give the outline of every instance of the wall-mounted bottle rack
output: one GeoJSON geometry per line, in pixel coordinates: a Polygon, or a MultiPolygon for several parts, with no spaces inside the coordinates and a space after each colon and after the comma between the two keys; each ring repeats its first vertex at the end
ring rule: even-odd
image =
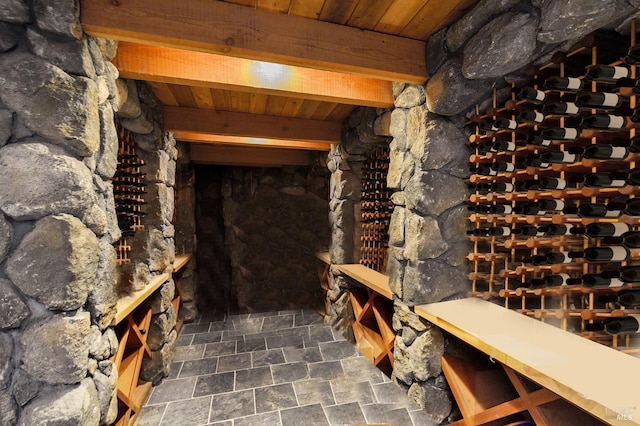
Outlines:
{"type": "Polygon", "coordinates": [[[391,199],[392,191],[387,188],[386,182],[389,165],[389,150],[386,148],[375,151],[366,161],[363,175],[361,203],[361,252],[360,263],[369,268],[384,274],[386,268],[388,245],[388,232],[393,206],[391,199]]]}
{"type": "Polygon", "coordinates": [[[501,303],[510,308],[628,353],[640,354],[640,197],[640,168],[636,165],[640,143],[640,108],[636,109],[640,85],[635,66],[640,50],[635,46],[636,30],[633,22],[631,36],[622,41],[620,34],[602,31],[592,34],[571,52],[554,55],[552,62],[540,67],[530,67],[528,71],[532,78],[529,86],[513,90],[511,99],[498,107],[495,94],[492,108],[481,114],[478,109],[469,124],[476,129],[468,141],[475,150],[470,159],[472,173],[469,182],[472,192],[469,201],[471,228],[468,233],[474,247],[468,258],[472,263],[471,282],[473,295],[501,303]]]}
{"type": "Polygon", "coordinates": [[[135,143],[131,132],[121,126],[117,125],[119,144],[117,169],[112,181],[118,225],[122,233],[122,238],[116,243],[117,257],[117,264],[121,265],[131,263],[128,254],[131,248],[127,241],[136,231],[142,229],[141,218],[147,213],[142,210],[145,204],[144,197],[146,193],[145,174],[142,170],[145,164],[137,155],[135,143]]]}

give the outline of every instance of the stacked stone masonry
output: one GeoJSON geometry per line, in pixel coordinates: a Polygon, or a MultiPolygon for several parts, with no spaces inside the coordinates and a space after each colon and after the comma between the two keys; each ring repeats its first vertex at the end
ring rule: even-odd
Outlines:
{"type": "MultiPolygon", "coordinates": [[[[143,230],[135,237],[131,277],[125,284],[132,289],[140,286],[151,275],[171,270],[175,249],[173,220],[175,172],[178,153],[174,139],[161,131],[159,104],[146,86],[118,78],[118,71],[111,62],[117,51],[116,42],[84,36],[79,22],[79,3],[71,0],[9,0],[0,9],[0,425],[66,424],[111,425],[117,416],[117,370],[110,359],[118,349],[118,339],[113,328],[119,273],[116,269],[114,244],[121,236],[116,217],[111,179],[116,171],[118,144],[114,119],[133,132],[148,171],[149,202],[143,230]]],[[[169,280],[149,303],[154,312],[150,337],[153,342],[154,359],[143,366],[145,380],[159,381],[168,371],[175,334],[167,324],[175,323],[175,314],[168,300],[174,297],[174,282],[169,280]]],[[[181,248],[194,249],[193,220],[180,234],[181,248]]],[[[191,307],[189,318],[197,314],[191,307]]]]}
{"type": "MultiPolygon", "coordinates": [[[[412,306],[466,296],[470,290],[465,257],[469,250],[466,234],[469,225],[466,205],[469,149],[466,142],[469,135],[465,125],[479,103],[481,111],[492,104],[494,91],[499,105],[511,94],[511,84],[524,85],[528,80],[523,69],[529,64],[545,64],[555,52],[565,50],[599,27],[627,32],[629,19],[637,15],[640,2],[628,0],[586,1],[564,0],[482,0],[462,18],[431,36],[427,42],[427,67],[430,77],[425,86],[393,83],[395,106],[391,111],[355,110],[347,124],[342,144],[329,154],[328,166],[331,171],[330,221],[333,235],[330,251],[332,264],[357,263],[359,184],[362,155],[371,150],[372,143],[389,143],[390,161],[387,186],[396,190],[392,197],[395,207],[390,226],[387,274],[395,298],[393,326],[398,334],[394,350],[395,362],[393,380],[400,385],[440,424],[459,418],[440,366],[440,357],[446,352],[459,352],[460,344],[413,313],[412,306]]],[[[329,306],[329,320],[349,336],[353,316],[348,299],[349,288],[359,285],[342,276],[334,265],[327,299],[329,306]]]]}

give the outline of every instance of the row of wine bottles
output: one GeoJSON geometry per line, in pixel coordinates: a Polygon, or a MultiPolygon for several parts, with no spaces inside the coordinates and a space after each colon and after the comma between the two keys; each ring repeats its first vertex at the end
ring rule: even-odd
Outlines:
{"type": "Polygon", "coordinates": [[[624,215],[637,217],[640,216],[640,198],[630,198],[623,201],[611,201],[607,203],[597,203],[583,202],[579,205],[575,204],[569,204],[569,201],[565,201],[557,199],[542,199],[536,202],[530,202],[513,206],[506,204],[485,205],[481,204],[469,206],[469,209],[479,213],[502,214],[543,215],[548,213],[555,214],[562,214],[568,216],[588,218],[616,218],[624,215]]]}

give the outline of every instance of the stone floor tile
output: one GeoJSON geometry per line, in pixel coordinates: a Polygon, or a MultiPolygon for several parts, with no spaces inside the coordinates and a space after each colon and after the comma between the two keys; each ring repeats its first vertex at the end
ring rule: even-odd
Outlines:
{"type": "Polygon", "coordinates": [[[260,317],[256,318],[249,318],[237,320],[232,320],[236,331],[244,333],[254,333],[258,332],[262,330],[262,325],[265,318],[260,317]]]}
{"type": "Polygon", "coordinates": [[[231,420],[227,420],[229,421],[227,421],[211,423],[206,424],[209,426],[233,426],[233,421],[231,420]]]}
{"type": "Polygon", "coordinates": [[[246,339],[246,336],[244,341],[237,341],[237,353],[244,352],[248,352],[260,350],[266,350],[266,343],[265,338],[258,338],[246,339]]]}
{"type": "Polygon", "coordinates": [[[405,393],[403,389],[399,386],[392,382],[387,382],[378,384],[372,385],[373,391],[377,401],[380,403],[400,405],[412,409],[419,408],[412,399],[405,393]]]}
{"type": "Polygon", "coordinates": [[[251,313],[249,314],[249,318],[254,318],[263,317],[274,316],[278,314],[277,312],[254,312],[256,313],[251,313]]]}
{"type": "Polygon", "coordinates": [[[166,404],[150,405],[144,406],[139,415],[136,421],[136,426],[159,426],[167,404],[166,404]]]}
{"type": "Polygon", "coordinates": [[[178,346],[175,348],[175,352],[173,360],[175,362],[199,359],[203,358],[204,351],[205,349],[205,345],[191,345],[189,346],[178,346]]]}
{"type": "Polygon", "coordinates": [[[409,411],[409,413],[411,418],[414,426],[436,426],[438,425],[428,413],[421,409],[417,409],[419,410],[409,411]]]}
{"type": "Polygon", "coordinates": [[[357,382],[352,379],[348,379],[343,376],[332,380],[330,382],[335,398],[338,403],[344,403],[360,401],[363,404],[368,404],[376,402],[369,381],[357,382]]]}
{"type": "Polygon", "coordinates": [[[298,326],[315,324],[319,324],[324,322],[323,317],[314,311],[305,310],[301,313],[295,315],[294,326],[298,326]]]}
{"type": "Polygon", "coordinates": [[[163,381],[160,385],[154,387],[148,402],[149,405],[161,403],[187,399],[192,397],[193,392],[196,381],[196,377],[191,377],[191,378],[168,380],[163,381]]]}
{"type": "Polygon", "coordinates": [[[343,374],[342,366],[340,361],[329,361],[327,362],[322,362],[309,364],[310,376],[312,378],[319,378],[327,380],[335,379],[343,374]]]}
{"type": "Polygon", "coordinates": [[[390,404],[370,404],[366,405],[361,405],[362,410],[368,423],[379,423],[402,426],[407,425],[413,425],[412,421],[408,411],[404,408],[397,408],[397,406],[390,404]]]}
{"type": "Polygon", "coordinates": [[[285,328],[289,328],[293,327],[294,321],[294,314],[285,314],[287,315],[282,315],[267,317],[264,318],[261,331],[277,330],[285,328]]]}
{"type": "Polygon", "coordinates": [[[379,370],[367,359],[362,356],[357,357],[348,358],[341,361],[345,375],[350,378],[354,378],[358,380],[366,380],[373,384],[388,382],[387,377],[379,370]]]}
{"type": "Polygon", "coordinates": [[[251,357],[251,353],[242,353],[238,354],[221,356],[218,359],[218,366],[217,371],[220,372],[251,368],[252,364],[251,357]]]}
{"type": "Polygon", "coordinates": [[[236,344],[235,340],[230,342],[226,342],[212,343],[207,344],[204,351],[204,358],[215,357],[225,355],[236,354],[236,344]]]}
{"type": "Polygon", "coordinates": [[[217,373],[215,374],[199,376],[195,386],[193,396],[196,397],[234,391],[235,372],[231,371],[232,372],[217,373]]]}
{"type": "Polygon", "coordinates": [[[321,404],[314,404],[316,405],[311,405],[283,410],[280,413],[283,426],[299,426],[303,424],[306,426],[329,426],[329,423],[323,410],[321,404]]]}
{"type": "Polygon", "coordinates": [[[258,413],[267,412],[297,406],[297,399],[291,383],[285,383],[287,384],[282,384],[264,387],[255,389],[256,411],[258,413]]]}
{"type": "Polygon", "coordinates": [[[166,380],[170,380],[178,378],[179,373],[182,366],[183,362],[174,362],[170,364],[169,369],[169,374],[166,378],[166,380]]]}
{"type": "Polygon", "coordinates": [[[253,390],[243,390],[235,392],[214,395],[212,396],[211,413],[210,412],[209,422],[214,422],[231,419],[238,417],[243,417],[255,414],[255,402],[253,390]]]}
{"type": "Polygon", "coordinates": [[[341,360],[359,355],[356,349],[349,341],[338,341],[336,342],[330,342],[320,343],[319,346],[322,356],[325,361],[336,360],[341,360]]]}
{"type": "Polygon", "coordinates": [[[209,331],[209,328],[210,324],[208,323],[190,323],[184,325],[181,332],[181,335],[191,334],[198,333],[205,333],[209,331]]]}
{"type": "Polygon", "coordinates": [[[352,402],[344,404],[331,406],[324,406],[325,413],[331,425],[348,425],[365,423],[366,420],[358,402],[352,402]]]}
{"type": "Polygon", "coordinates": [[[272,349],[263,351],[255,351],[250,353],[252,357],[252,363],[253,367],[284,363],[285,359],[281,348],[276,349],[272,349]]]}
{"type": "Polygon", "coordinates": [[[278,411],[272,411],[274,412],[263,413],[252,416],[245,417],[241,418],[236,418],[234,421],[234,426],[281,426],[282,424],[280,419],[280,415],[278,411]]]}
{"type": "Polygon", "coordinates": [[[324,406],[335,404],[333,393],[329,382],[321,379],[312,379],[308,380],[302,380],[293,383],[294,389],[295,390],[299,405],[321,404],[324,406]]]}
{"type": "Polygon", "coordinates": [[[268,365],[263,367],[260,367],[243,370],[236,370],[235,390],[239,390],[265,386],[274,384],[273,376],[268,365]]]}
{"type": "Polygon", "coordinates": [[[288,347],[303,347],[303,337],[294,335],[292,336],[275,336],[266,338],[267,348],[270,349],[288,347]]]}
{"type": "Polygon", "coordinates": [[[309,340],[309,326],[303,326],[301,327],[286,328],[277,330],[276,329],[273,333],[278,336],[297,336],[301,337],[305,340],[309,340]]]}
{"type": "Polygon", "coordinates": [[[224,331],[228,330],[233,329],[233,323],[228,321],[219,321],[217,322],[213,322],[211,323],[209,328],[209,332],[218,331],[224,331]]]}
{"type": "Polygon", "coordinates": [[[194,336],[193,334],[181,334],[176,340],[175,346],[187,346],[191,344],[194,336]]]}
{"type": "Polygon", "coordinates": [[[279,383],[293,382],[309,378],[309,371],[307,363],[303,362],[297,362],[293,363],[290,363],[274,365],[271,366],[271,371],[273,375],[274,383],[278,384],[279,383]]]}
{"type": "Polygon", "coordinates": [[[215,331],[211,332],[203,333],[198,333],[193,336],[192,344],[203,344],[216,342],[220,342],[222,335],[222,331],[215,331]]]}
{"type": "Polygon", "coordinates": [[[208,422],[209,412],[211,405],[212,396],[204,397],[169,403],[166,409],[160,425],[174,426],[178,424],[182,426],[193,426],[206,424],[208,422]]]}
{"type": "Polygon", "coordinates": [[[312,348],[283,348],[285,358],[287,363],[302,361],[309,363],[311,363],[323,361],[320,350],[317,346],[312,348]]]}
{"type": "Polygon", "coordinates": [[[309,325],[309,333],[310,335],[308,341],[311,342],[327,342],[334,341],[335,339],[330,327],[323,324],[319,324],[315,325],[309,325]]]}
{"type": "Polygon", "coordinates": [[[302,313],[302,309],[291,309],[293,310],[288,310],[278,311],[278,315],[293,315],[302,313]]]}
{"type": "Polygon", "coordinates": [[[333,336],[333,340],[338,341],[346,340],[345,338],[339,330],[332,328],[330,328],[331,331],[333,336]]]}
{"type": "Polygon", "coordinates": [[[222,333],[221,341],[240,341],[244,340],[245,333],[241,331],[231,330],[223,330],[222,333]]]}
{"type": "Polygon", "coordinates": [[[181,378],[203,375],[212,374],[217,371],[218,357],[214,357],[212,358],[206,358],[198,360],[184,361],[182,368],[180,371],[179,376],[181,378]]]}

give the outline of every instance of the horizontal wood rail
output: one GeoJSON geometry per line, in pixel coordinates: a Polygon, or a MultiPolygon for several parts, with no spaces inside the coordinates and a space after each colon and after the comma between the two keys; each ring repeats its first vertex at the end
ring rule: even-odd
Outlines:
{"type": "Polygon", "coordinates": [[[338,265],[339,270],[343,273],[349,276],[379,294],[390,300],[393,300],[393,293],[389,286],[389,278],[385,275],[359,264],[344,264],[342,265],[338,265]]]}
{"type": "Polygon", "coordinates": [[[524,376],[555,393],[594,416],[612,425],[640,425],[640,394],[638,386],[640,382],[640,359],[631,356],[486,301],[476,298],[470,298],[416,306],[414,312],[524,376]]]}

